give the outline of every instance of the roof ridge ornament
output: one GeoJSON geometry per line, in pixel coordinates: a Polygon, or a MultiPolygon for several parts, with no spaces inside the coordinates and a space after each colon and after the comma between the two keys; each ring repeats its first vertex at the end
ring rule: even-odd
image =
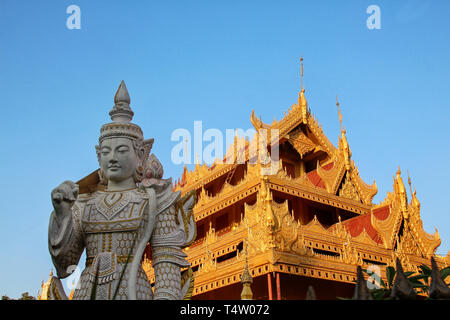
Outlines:
{"type": "Polygon", "coordinates": [[[400,164],[396,174],[395,182],[397,186],[397,196],[399,197],[401,206],[401,210],[405,219],[409,218],[408,210],[408,206],[407,202],[408,202],[405,185],[404,186],[403,180],[401,176],[401,173],[400,164]]]}
{"type": "Polygon", "coordinates": [[[302,55],[300,60],[301,64],[301,91],[304,91],[303,82],[303,58],[302,55]]]}
{"type": "Polygon", "coordinates": [[[304,94],[305,90],[303,84],[303,58],[302,56],[300,60],[301,64],[301,90],[299,94],[298,103],[298,105],[301,111],[302,121],[304,124],[308,124],[307,123],[308,110],[307,101],[304,94]]]}
{"type": "Polygon", "coordinates": [[[409,172],[409,170],[407,170],[408,179],[408,183],[410,188],[411,201],[411,205],[415,207],[416,209],[420,209],[420,202],[417,198],[416,193],[416,188],[414,188],[414,192],[412,188],[411,178],[409,172]]]}
{"type": "Polygon", "coordinates": [[[346,135],[346,131],[345,126],[344,126],[341,131],[340,146],[342,150],[344,157],[344,163],[347,171],[352,171],[353,167],[351,161],[352,154],[346,135]]]}
{"type": "Polygon", "coordinates": [[[338,95],[336,95],[336,102],[337,100],[336,104],[338,112],[339,119],[340,125],[340,132],[342,132],[342,119],[343,117],[339,107],[340,105],[338,99],[338,95]]]}

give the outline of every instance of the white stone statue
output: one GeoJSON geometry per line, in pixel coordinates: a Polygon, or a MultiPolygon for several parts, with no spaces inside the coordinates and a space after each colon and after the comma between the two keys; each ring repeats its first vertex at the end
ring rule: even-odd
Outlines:
{"type": "MultiPolygon", "coordinates": [[[[69,276],[86,248],[86,267],[83,271],[72,299],[122,300],[183,299],[189,286],[189,281],[181,288],[181,269],[190,266],[182,249],[194,240],[196,233],[192,212],[195,194],[190,194],[181,199],[180,192],[173,192],[171,179],[162,180],[162,167],[154,155],[149,156],[154,139],[144,140],[142,129],[131,121],[134,114],[129,105],[130,99],[124,82],[122,81],[115,97],[115,105],[109,113],[113,122],[103,125],[100,131],[99,144],[96,148],[100,169],[100,182],[106,186],[89,193],[79,194],[79,185],[67,180],[53,190],[51,194],[54,210],[50,217],[48,237],[49,250],[58,276],[55,280],[54,291],[61,291],[60,279],[69,276]],[[148,242],[151,247],[152,263],[155,273],[155,284],[153,290],[140,262],[148,242]]],[[[64,292],[55,292],[55,297],[66,298],[64,292]]]]}

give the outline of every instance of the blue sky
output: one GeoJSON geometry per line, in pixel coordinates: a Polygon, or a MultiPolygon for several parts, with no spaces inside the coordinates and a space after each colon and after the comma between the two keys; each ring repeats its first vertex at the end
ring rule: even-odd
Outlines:
{"type": "Polygon", "coordinates": [[[0,5],[0,75],[2,156],[0,218],[0,293],[16,297],[26,290],[35,296],[42,280],[46,280],[52,265],[47,246],[48,221],[51,210],[50,191],[65,179],[76,181],[98,168],[94,149],[101,125],[108,122],[115,92],[121,80],[125,80],[131,96],[135,122],[141,126],[146,136],[156,138],[153,151],[165,165],[165,177],[179,178],[182,168],[171,163],[170,153],[175,143],[169,140],[173,130],[184,127],[192,132],[194,120],[203,120],[203,129],[251,128],[250,115],[252,108],[266,122],[281,118],[286,110],[296,101],[300,86],[299,57],[304,56],[304,84],[309,105],[331,141],[337,146],[339,123],[335,103],[338,95],[349,142],[355,162],[363,179],[370,184],[375,178],[379,191],[374,202],[384,199],[387,191],[392,191],[393,176],[400,164],[406,184],[408,169],[422,206],[421,216],[426,231],[433,232],[436,226],[443,241],[437,252],[445,255],[450,248],[450,187],[449,157],[450,153],[450,49],[448,17],[449,1],[278,1],[101,1],[97,0],[49,1],[1,0],[0,5]],[[72,3],[81,7],[81,30],[68,30],[66,8],[72,3]],[[381,30],[368,30],[366,8],[373,3],[381,8],[381,30]]]}

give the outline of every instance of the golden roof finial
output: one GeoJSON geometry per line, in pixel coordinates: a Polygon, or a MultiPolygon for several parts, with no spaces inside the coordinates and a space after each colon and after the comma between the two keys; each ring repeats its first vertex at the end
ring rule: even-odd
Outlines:
{"type": "Polygon", "coordinates": [[[348,141],[346,137],[346,132],[345,125],[342,129],[341,134],[341,144],[344,157],[344,161],[346,169],[349,171],[352,169],[351,160],[352,153],[350,148],[349,145],[348,141]]]}
{"type": "Polygon", "coordinates": [[[413,193],[411,179],[410,177],[409,170],[407,170],[408,178],[408,183],[410,188],[411,196],[411,204],[417,208],[420,209],[420,202],[417,198],[416,193],[416,188],[414,188],[414,192],[413,193]]]}
{"type": "Polygon", "coordinates": [[[407,170],[408,179],[408,183],[410,188],[411,195],[413,194],[410,175],[409,172],[409,170],[407,170]]]}
{"type": "Polygon", "coordinates": [[[49,291],[49,287],[50,288],[53,276],[53,268],[52,266],[47,282],[42,281],[41,287],[41,291],[42,292],[38,293],[38,300],[48,300],[50,295],[49,291]]]}
{"type": "Polygon", "coordinates": [[[401,170],[399,165],[399,168],[396,175],[397,175],[396,181],[397,187],[397,192],[400,199],[402,211],[405,219],[408,217],[407,206],[407,196],[406,191],[401,175],[401,170]]]}
{"type": "Polygon", "coordinates": [[[300,60],[301,64],[301,91],[304,91],[303,82],[303,58],[302,55],[300,60]]]}
{"type": "Polygon", "coordinates": [[[308,107],[306,99],[304,94],[305,90],[303,86],[303,58],[302,56],[300,60],[301,62],[301,90],[299,93],[298,102],[298,106],[300,109],[302,117],[302,121],[305,125],[307,123],[308,113],[308,107]]]}
{"type": "Polygon", "coordinates": [[[338,97],[336,94],[336,99],[337,103],[336,104],[338,111],[340,126],[340,130],[342,133],[342,114],[339,107],[340,106],[339,104],[338,97]]]}
{"type": "Polygon", "coordinates": [[[197,152],[196,157],[196,163],[195,166],[197,170],[200,165],[199,155],[197,152]]]}

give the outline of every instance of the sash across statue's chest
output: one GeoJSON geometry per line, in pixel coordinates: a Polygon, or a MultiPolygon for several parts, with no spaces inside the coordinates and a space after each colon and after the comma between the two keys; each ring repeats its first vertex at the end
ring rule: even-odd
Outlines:
{"type": "Polygon", "coordinates": [[[134,191],[110,192],[97,192],[87,201],[82,218],[82,228],[85,233],[100,233],[111,232],[132,231],[138,229],[141,222],[142,217],[145,213],[147,208],[148,200],[146,196],[140,192],[134,191]]]}

